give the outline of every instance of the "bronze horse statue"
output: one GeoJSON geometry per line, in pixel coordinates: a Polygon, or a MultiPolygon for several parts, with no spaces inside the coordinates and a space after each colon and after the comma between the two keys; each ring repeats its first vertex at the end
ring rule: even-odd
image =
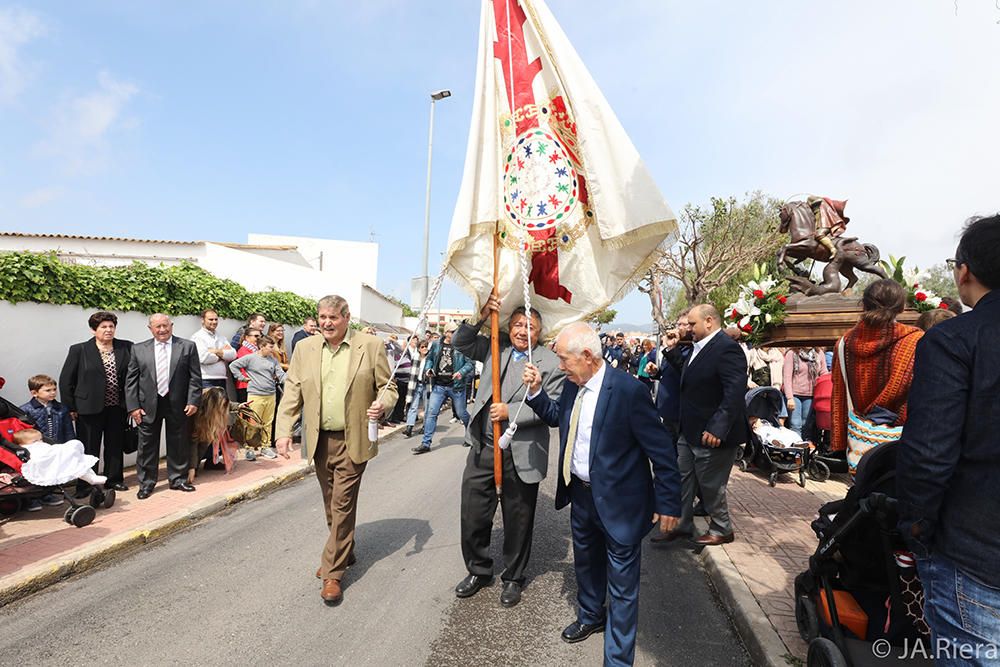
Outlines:
{"type": "Polygon", "coordinates": [[[792,289],[808,296],[837,293],[842,292],[840,274],[848,280],[847,289],[853,287],[858,279],[855,269],[887,278],[886,272],[879,266],[880,252],[874,244],[859,243],[855,237],[836,236],[833,241],[837,251],[832,258],[830,250],[816,240],[816,219],[808,202],[794,201],[783,205],[779,212],[780,223],[779,232],[790,234],[790,242],[782,247],[777,256],[777,266],[787,266],[795,274],[788,278],[792,289]],[[822,282],[818,284],[809,279],[808,272],[796,266],[806,258],[828,263],[822,274],[822,282]],[[789,262],[788,258],[794,258],[796,262],[789,262]]]}

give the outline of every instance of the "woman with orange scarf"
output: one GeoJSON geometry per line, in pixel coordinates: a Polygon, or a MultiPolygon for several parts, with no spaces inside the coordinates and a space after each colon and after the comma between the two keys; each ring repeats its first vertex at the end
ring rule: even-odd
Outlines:
{"type": "MultiPolygon", "coordinates": [[[[884,411],[892,412],[896,419],[887,426],[899,426],[905,423],[907,415],[907,400],[912,378],[914,358],[917,343],[924,334],[920,329],[896,322],[896,318],[905,308],[906,290],[894,280],[883,279],[873,283],[865,290],[862,300],[864,311],[859,322],[844,335],[844,353],[850,393],[856,414],[866,416],[878,407],[882,416],[893,417],[884,411]]],[[[847,450],[847,429],[848,413],[844,379],[840,364],[840,345],[834,349],[833,375],[831,448],[835,451],[847,450]]]]}

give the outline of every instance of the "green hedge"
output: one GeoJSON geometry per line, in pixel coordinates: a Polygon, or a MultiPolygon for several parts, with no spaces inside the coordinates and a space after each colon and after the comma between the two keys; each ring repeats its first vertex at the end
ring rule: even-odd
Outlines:
{"type": "Polygon", "coordinates": [[[200,315],[205,308],[215,309],[221,317],[242,320],[251,312],[263,312],[270,322],[300,323],[307,316],[316,316],[316,302],[289,292],[250,292],[235,281],[219,278],[190,262],[185,261],[175,266],[152,267],[137,261],[127,266],[111,267],[63,263],[55,253],[0,252],[0,299],[14,303],[31,302],[81,306],[87,308],[140,312],[146,314],[161,312],[173,315],[200,315]]]}

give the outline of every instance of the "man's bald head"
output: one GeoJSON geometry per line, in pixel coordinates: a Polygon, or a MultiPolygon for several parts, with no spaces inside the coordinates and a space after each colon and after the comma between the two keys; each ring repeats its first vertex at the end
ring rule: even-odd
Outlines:
{"type": "Polygon", "coordinates": [[[692,328],[692,334],[695,341],[699,341],[711,334],[720,328],[721,324],[721,317],[717,309],[712,304],[699,304],[692,307],[688,315],[692,328]]]}

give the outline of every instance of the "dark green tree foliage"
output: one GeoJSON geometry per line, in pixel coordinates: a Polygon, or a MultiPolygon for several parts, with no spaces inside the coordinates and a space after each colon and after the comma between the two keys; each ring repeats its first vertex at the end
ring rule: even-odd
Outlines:
{"type": "Polygon", "coordinates": [[[81,306],[87,308],[140,312],[147,314],[161,312],[173,315],[199,315],[206,308],[214,308],[221,317],[241,320],[251,312],[263,312],[270,321],[297,323],[316,312],[316,302],[292,293],[275,291],[250,292],[235,281],[219,278],[190,262],[182,262],[178,265],[152,267],[136,261],[127,266],[112,267],[65,263],[59,260],[55,253],[0,252],[0,299],[14,303],[31,302],[81,306]]]}

